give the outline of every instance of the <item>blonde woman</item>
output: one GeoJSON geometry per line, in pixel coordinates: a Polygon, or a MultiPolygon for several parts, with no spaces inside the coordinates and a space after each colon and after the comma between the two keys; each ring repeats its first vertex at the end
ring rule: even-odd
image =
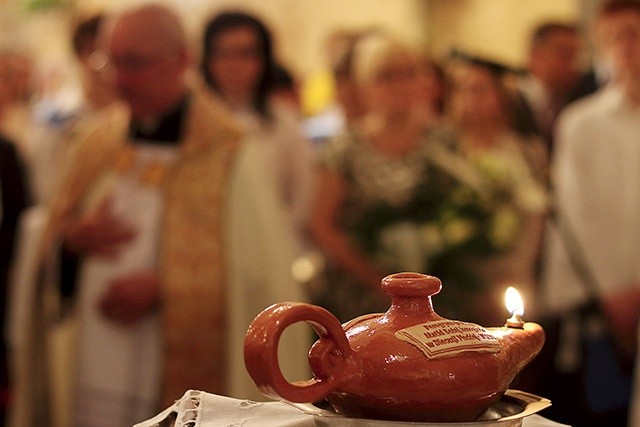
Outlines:
{"type": "Polygon", "coordinates": [[[428,147],[434,143],[433,133],[425,127],[415,101],[419,65],[417,56],[408,46],[384,36],[373,35],[358,42],[354,52],[353,65],[358,91],[365,103],[366,114],[344,134],[329,143],[322,154],[318,177],[318,186],[310,224],[311,234],[327,260],[326,285],[316,297],[316,302],[332,311],[340,320],[345,321],[362,314],[385,310],[390,302],[380,289],[380,281],[387,274],[402,270],[424,271],[422,257],[411,251],[412,245],[400,243],[407,233],[403,225],[413,223],[421,205],[415,196],[423,190],[428,169],[428,147]]]}

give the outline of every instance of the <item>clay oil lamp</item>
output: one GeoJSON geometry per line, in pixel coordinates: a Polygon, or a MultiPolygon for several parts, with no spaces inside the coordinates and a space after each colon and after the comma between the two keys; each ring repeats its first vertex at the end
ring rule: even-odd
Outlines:
{"type": "Polygon", "coordinates": [[[501,399],[516,375],[536,356],[544,342],[544,331],[538,324],[522,321],[522,303],[510,300],[508,308],[511,316],[503,327],[487,328],[471,323],[443,318],[434,312],[431,297],[440,291],[442,284],[438,278],[416,273],[397,273],[382,279],[382,290],[391,297],[391,305],[386,313],[361,316],[343,325],[327,310],[310,304],[286,302],[270,306],[257,316],[249,328],[245,340],[245,364],[256,385],[265,395],[284,401],[303,403],[326,399],[338,413],[347,417],[386,420],[432,422],[473,422],[490,407],[501,399]],[[309,363],[313,373],[313,379],[291,383],[285,379],[278,364],[277,350],[281,334],[289,325],[306,320],[320,336],[309,352],[309,363]]]}

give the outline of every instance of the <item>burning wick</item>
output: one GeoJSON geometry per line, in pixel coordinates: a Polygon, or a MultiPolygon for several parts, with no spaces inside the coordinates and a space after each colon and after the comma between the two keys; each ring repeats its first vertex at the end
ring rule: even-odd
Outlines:
{"type": "Polygon", "coordinates": [[[524,325],[522,317],[524,313],[524,305],[521,297],[518,291],[513,287],[508,287],[505,293],[505,301],[507,309],[512,316],[508,319],[507,318],[506,326],[510,328],[515,328],[522,329],[524,325]]]}

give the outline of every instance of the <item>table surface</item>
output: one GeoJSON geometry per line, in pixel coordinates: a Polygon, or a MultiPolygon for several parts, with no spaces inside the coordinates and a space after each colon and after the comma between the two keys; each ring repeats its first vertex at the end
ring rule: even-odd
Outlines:
{"type": "MultiPolygon", "coordinates": [[[[195,390],[188,390],[185,395],[172,406],[156,416],[144,422],[138,424],[134,427],[162,427],[174,425],[178,427],[234,427],[238,426],[247,427],[315,427],[317,418],[281,402],[256,402],[217,395],[195,390]],[[175,422],[171,424],[171,420],[175,417],[175,422]]],[[[557,423],[536,414],[525,418],[522,423],[523,427],[560,427],[565,425],[557,423]]],[[[345,418],[329,418],[323,417],[323,425],[332,426],[345,426],[345,418]]],[[[421,425],[410,423],[385,423],[377,420],[376,425],[421,425]]],[[[350,419],[349,425],[358,426],[368,425],[359,420],[350,419]]],[[[472,422],[458,425],[473,425],[472,422]]]]}

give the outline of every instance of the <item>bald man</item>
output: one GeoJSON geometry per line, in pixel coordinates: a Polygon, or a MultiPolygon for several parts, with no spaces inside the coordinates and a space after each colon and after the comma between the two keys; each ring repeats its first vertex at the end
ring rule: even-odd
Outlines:
{"type": "MultiPolygon", "coordinates": [[[[68,387],[49,381],[50,391],[37,403],[23,404],[38,384],[23,379],[14,425],[52,425],[51,413],[43,402],[50,400],[62,425],[97,426],[125,426],[147,419],[191,388],[238,397],[259,398],[243,366],[242,345],[248,324],[263,308],[276,301],[304,299],[290,276],[293,233],[282,206],[276,205],[275,184],[262,172],[260,144],[245,144],[222,106],[209,95],[185,83],[190,65],[182,24],[174,13],[163,6],[147,5],[123,12],[108,22],[101,37],[105,52],[102,63],[126,105],[113,107],[86,126],[86,132],[74,144],[74,160],[52,205],[42,240],[43,260],[63,261],[50,277],[62,279],[34,294],[72,309],[55,312],[36,298],[32,302],[50,323],[43,322],[45,335],[53,330],[59,317],[72,316],[78,325],[77,339],[70,352],[74,360],[70,374],[60,375],[68,387]]],[[[290,339],[287,364],[294,375],[305,376],[308,338],[300,332],[290,339]]],[[[32,351],[26,339],[15,344],[21,356],[32,351]]],[[[38,369],[22,362],[25,378],[38,369]]]]}

